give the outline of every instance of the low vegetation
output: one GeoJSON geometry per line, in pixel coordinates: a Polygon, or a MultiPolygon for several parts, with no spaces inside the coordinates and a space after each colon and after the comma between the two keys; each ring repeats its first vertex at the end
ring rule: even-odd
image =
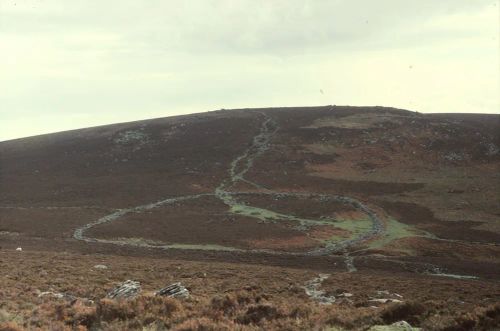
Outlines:
{"type": "Polygon", "coordinates": [[[498,203],[500,147],[498,115],[421,114],[392,108],[327,106],[323,107],[232,110],[137,122],[9,141],[0,143],[1,186],[9,189],[0,191],[0,330],[382,330],[393,322],[427,330],[491,330],[500,325],[499,265],[500,207],[498,203]],[[142,290],[130,300],[109,300],[108,291],[128,280],[142,290]],[[191,293],[189,298],[177,299],[154,296],[156,291],[179,281],[191,293]]]}
{"type": "Polygon", "coordinates": [[[200,262],[153,258],[24,251],[20,252],[1,250],[0,255],[0,330],[262,330],[366,330],[375,325],[389,325],[395,322],[404,321],[427,330],[490,330],[500,323],[500,295],[495,281],[479,280],[460,280],[411,274],[397,275],[373,271],[350,273],[342,271],[332,274],[320,285],[320,289],[336,301],[330,305],[321,304],[306,294],[304,286],[318,274],[310,270],[220,262],[200,262]],[[136,298],[114,300],[106,298],[107,292],[126,279],[140,280],[143,290],[136,298]],[[175,281],[182,281],[192,294],[186,300],[155,296],[155,291],[175,281]],[[400,299],[383,303],[373,299],[385,297],[400,299]]]}
{"type": "Polygon", "coordinates": [[[342,305],[325,306],[283,301],[276,302],[261,292],[248,290],[235,292],[214,297],[210,300],[198,300],[194,299],[182,301],[175,299],[150,296],[142,296],[129,300],[118,300],[102,299],[95,303],[71,302],[61,302],[54,299],[45,301],[32,311],[31,315],[20,318],[1,311],[0,331],[29,329],[52,330],[204,330],[310,330],[335,329],[364,330],[374,325],[385,325],[404,320],[414,326],[418,326],[428,330],[492,330],[500,324],[500,304],[494,304],[467,312],[451,310],[447,308],[446,302],[434,302],[393,304],[381,309],[366,308],[355,308],[342,305]]]}

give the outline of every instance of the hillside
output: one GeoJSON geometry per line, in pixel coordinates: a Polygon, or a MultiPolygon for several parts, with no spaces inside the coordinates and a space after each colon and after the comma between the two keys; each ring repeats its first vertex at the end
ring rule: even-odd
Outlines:
{"type": "MultiPolygon", "coordinates": [[[[199,302],[252,286],[271,296],[265,300],[271,305],[295,300],[315,307],[301,327],[272,316],[244,323],[232,314],[222,313],[221,320],[245,328],[307,328],[331,325],[353,328],[399,321],[383,317],[392,306],[373,302],[374,292],[386,290],[429,306],[401,317],[416,325],[459,325],[461,311],[497,309],[490,319],[500,319],[500,306],[489,306],[499,302],[500,258],[500,115],[462,114],[422,114],[393,108],[328,106],[324,107],[225,110],[112,125],[0,142],[0,253],[3,265],[0,274],[1,287],[13,286],[0,298],[0,309],[8,315],[23,311],[16,323],[29,328],[34,308],[20,308],[26,302],[37,302],[36,291],[68,292],[97,301],[112,284],[136,277],[147,287],[182,278],[199,302]],[[354,296],[338,305],[319,306],[301,287],[320,273],[327,275],[317,283],[330,297],[349,292],[354,296]],[[333,309],[357,312],[351,321],[328,319],[333,309]],[[91,266],[105,261],[112,271],[100,273],[98,286],[91,266]],[[441,304],[448,308],[442,321],[431,320],[441,304]],[[51,276],[42,280],[35,276],[41,269],[51,276]],[[20,259],[26,264],[13,268],[11,264],[20,259]],[[12,273],[18,273],[14,286],[12,273]]],[[[161,322],[171,326],[189,322],[189,315],[161,322]]],[[[218,319],[201,312],[196,318],[218,319]]],[[[481,313],[476,326],[481,329],[481,313]]]]}

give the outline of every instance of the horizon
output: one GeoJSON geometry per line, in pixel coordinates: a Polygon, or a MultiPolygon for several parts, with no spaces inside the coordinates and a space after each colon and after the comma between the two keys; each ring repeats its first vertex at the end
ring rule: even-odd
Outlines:
{"type": "Polygon", "coordinates": [[[302,105],[331,104],[355,106],[380,105],[425,113],[467,113],[500,114],[500,77],[499,1],[439,1],[403,2],[386,0],[375,3],[368,1],[310,1],[304,0],[265,2],[195,1],[181,5],[173,2],[142,3],[130,0],[117,2],[79,1],[68,3],[60,0],[22,1],[0,0],[0,37],[4,41],[0,45],[0,103],[0,141],[105,125],[204,112],[221,109],[291,107],[302,105]]]}
{"type": "Polygon", "coordinates": [[[500,113],[448,113],[444,112],[424,113],[416,110],[396,108],[389,106],[371,105],[367,106],[337,105],[320,105],[316,106],[284,106],[262,107],[248,108],[250,107],[240,108],[232,108],[230,109],[222,108],[204,111],[179,114],[149,118],[142,118],[125,121],[100,124],[84,127],[71,128],[58,131],[41,133],[32,135],[8,139],[4,140],[0,140],[0,143],[16,140],[36,137],[67,132],[96,128],[115,125],[146,121],[152,121],[171,117],[195,115],[203,114],[218,111],[226,111],[249,110],[265,109],[286,108],[306,108],[335,107],[369,108],[394,109],[411,112],[414,112],[426,115],[440,114],[443,115],[449,114],[450,115],[456,114],[471,115],[496,115],[500,116],[500,113]]]}

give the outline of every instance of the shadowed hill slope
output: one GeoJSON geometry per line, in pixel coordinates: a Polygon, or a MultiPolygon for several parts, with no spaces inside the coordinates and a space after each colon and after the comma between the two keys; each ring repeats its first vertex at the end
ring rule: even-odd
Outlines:
{"type": "Polygon", "coordinates": [[[0,206],[1,210],[0,227],[7,241],[26,242],[49,247],[56,241],[69,245],[76,239],[135,247],[264,253],[329,255],[333,253],[369,256],[377,253],[422,259],[430,246],[437,257],[447,259],[455,256],[446,245],[483,245],[465,256],[482,261],[496,262],[487,257],[499,239],[498,168],[500,158],[499,115],[424,114],[383,107],[327,107],[226,110],[91,128],[21,139],[0,143],[0,206]]]}

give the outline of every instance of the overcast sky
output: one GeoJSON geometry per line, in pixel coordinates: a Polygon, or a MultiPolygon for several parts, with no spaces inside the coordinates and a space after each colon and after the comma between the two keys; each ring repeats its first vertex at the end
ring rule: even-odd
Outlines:
{"type": "Polygon", "coordinates": [[[315,105],[384,105],[426,112],[469,112],[500,113],[499,89],[500,9],[498,0],[206,0],[193,1],[137,0],[0,0],[0,140],[103,124],[228,108],[315,105]]]}

